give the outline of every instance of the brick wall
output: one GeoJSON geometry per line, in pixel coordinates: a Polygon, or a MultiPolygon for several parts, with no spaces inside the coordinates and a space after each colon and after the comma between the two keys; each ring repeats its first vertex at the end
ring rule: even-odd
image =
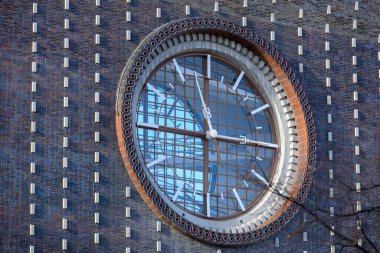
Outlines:
{"type": "MultiPolygon", "coordinates": [[[[62,249],[62,239],[67,239],[67,250],[71,252],[123,252],[128,248],[133,252],[156,252],[156,240],[162,241],[162,252],[216,252],[217,248],[192,240],[164,224],[160,234],[156,230],[157,218],[139,196],[127,174],[120,155],[115,128],[115,106],[118,81],[128,58],[144,37],[161,25],[173,20],[186,17],[185,6],[190,5],[190,16],[215,16],[240,24],[243,16],[247,17],[247,27],[269,40],[270,31],[275,31],[275,40],[271,42],[284,56],[298,75],[310,104],[316,126],[318,150],[314,184],[306,204],[309,209],[321,213],[320,217],[335,229],[356,239],[362,237],[354,217],[336,217],[351,210],[361,200],[362,210],[380,204],[378,188],[358,193],[352,189],[360,181],[362,189],[380,182],[379,161],[379,97],[378,88],[379,80],[378,37],[380,33],[378,13],[380,9],[378,1],[359,2],[359,10],[355,10],[355,1],[278,1],[274,3],[262,0],[248,1],[248,7],[243,8],[243,1],[219,1],[219,12],[214,12],[215,1],[208,0],[188,1],[122,1],[100,0],[100,6],[96,6],[96,1],[70,1],[69,9],[65,10],[64,0],[54,1],[37,1],[37,13],[33,13],[33,1],[16,1],[4,0],[0,6],[0,141],[1,145],[0,182],[1,191],[0,212],[0,252],[27,252],[33,245],[35,252],[56,252],[62,249]],[[131,198],[124,197],[126,186],[131,186],[131,198]],[[94,143],[94,132],[100,132],[100,143],[94,143]],[[69,127],[62,127],[63,117],[69,117],[69,127]],[[62,141],[65,136],[69,139],[68,148],[62,147],[62,141]],[[94,152],[100,152],[100,163],[94,162],[94,152]],[[156,8],[161,8],[162,18],[155,18],[156,8]],[[94,102],[94,92],[100,93],[100,103],[94,102]],[[354,137],[354,127],[360,127],[360,137],[354,137]],[[98,191],[101,201],[94,204],[94,195],[98,191]],[[131,208],[131,218],[126,218],[125,207],[131,208]],[[63,107],[63,97],[69,98],[69,107],[63,107]],[[100,122],[94,122],[95,111],[100,113],[100,122]],[[63,156],[68,158],[67,169],[62,166],[63,156]],[[94,182],[94,172],[99,172],[100,182],[94,182]],[[62,187],[63,177],[68,179],[67,190],[62,187]],[[62,198],[67,198],[67,209],[62,209],[62,198]],[[100,223],[94,223],[94,213],[99,213],[100,223]],[[67,218],[67,229],[62,229],[62,218],[67,218]],[[126,226],[131,228],[131,238],[126,238],[126,226]],[[31,142],[37,143],[35,153],[30,150],[31,142]],[[99,233],[99,244],[94,243],[94,233],[99,233]],[[126,21],[126,11],[131,11],[131,21],[126,21]],[[100,25],[95,25],[95,15],[100,15],[100,25]],[[131,31],[131,40],[126,40],[126,29],[131,31]],[[69,38],[69,48],[64,48],[64,38],[69,38]],[[37,52],[32,52],[32,42],[37,42],[37,52]],[[95,63],[95,53],[100,53],[100,63],[95,63]],[[100,83],[95,83],[95,73],[100,73],[100,83]],[[68,77],[70,87],[64,87],[64,77],[68,77]],[[326,87],[326,77],[331,77],[331,87],[326,87]],[[31,112],[31,102],[36,102],[36,112],[31,112]],[[31,122],[36,122],[36,131],[31,133],[31,122]],[[35,202],[35,214],[30,214],[30,206],[35,202]],[[335,217],[329,215],[329,207],[334,207],[335,217]],[[64,19],[69,19],[69,29],[64,28],[64,19]],[[95,35],[100,34],[100,44],[95,44],[95,35]],[[353,91],[358,91],[358,101],[353,100],[353,91]],[[35,184],[35,194],[30,193],[30,184],[35,184]],[[330,50],[326,52],[325,41],[330,41],[330,50]],[[32,72],[32,61],[37,63],[36,72],[32,72]],[[31,162],[35,163],[35,173],[30,172],[31,162]],[[352,65],[352,56],[357,56],[357,65],[352,65]],[[326,69],[326,59],[330,59],[331,69],[326,69]],[[360,154],[355,156],[355,146],[360,146],[360,154]],[[334,188],[334,197],[329,197],[329,188],[334,188]],[[64,56],[69,59],[68,69],[64,65],[64,56]],[[32,31],[33,21],[37,23],[37,32],[32,31]],[[326,104],[328,94],[332,100],[331,106],[326,104]],[[30,224],[34,225],[34,235],[30,235],[30,224]],[[302,36],[297,36],[298,27],[302,27],[302,36]],[[302,55],[297,54],[299,44],[303,49],[302,55]],[[329,160],[328,151],[332,151],[334,160],[329,160]],[[354,119],[354,109],[358,109],[358,119],[354,119]],[[352,83],[355,72],[358,77],[357,83],[352,83]],[[36,82],[36,92],[32,91],[32,82],[36,82]],[[360,174],[356,173],[356,164],[360,164],[360,174]],[[327,122],[329,112],[332,116],[332,123],[327,122]],[[303,19],[299,18],[299,10],[303,9],[303,19]],[[353,21],[357,19],[357,29],[353,29],[353,21]],[[352,47],[352,38],[356,38],[356,47],[352,47]],[[299,63],[303,63],[303,73],[299,71],[299,63]],[[328,141],[328,132],[332,132],[332,141],[328,141]],[[325,33],[326,23],[329,23],[329,33],[325,33]],[[329,178],[329,170],[333,170],[333,179],[329,178]],[[275,22],[269,21],[274,12],[275,22]],[[330,3],[331,15],[326,11],[330,3]]],[[[331,245],[339,246],[339,240],[318,222],[314,223],[302,210],[275,236],[250,247],[235,249],[223,249],[222,252],[330,252],[331,245]],[[307,241],[303,241],[303,232],[307,232],[307,241]],[[274,244],[278,237],[279,248],[274,244]]],[[[379,216],[372,212],[359,217],[367,233],[379,247],[379,216]]],[[[353,248],[344,248],[345,252],[352,252],[353,248]]]]}

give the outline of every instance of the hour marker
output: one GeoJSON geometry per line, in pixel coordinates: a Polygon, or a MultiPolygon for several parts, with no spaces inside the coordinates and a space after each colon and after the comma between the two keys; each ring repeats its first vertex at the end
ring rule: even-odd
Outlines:
{"type": "Polygon", "coordinates": [[[143,122],[137,122],[137,125],[140,126],[150,128],[158,129],[159,127],[158,125],[154,124],[147,123],[143,122]]]}
{"type": "Polygon", "coordinates": [[[238,77],[232,89],[233,89],[235,92],[237,88],[240,83],[241,80],[244,75],[244,71],[241,71],[241,72],[238,77]]]}
{"type": "Polygon", "coordinates": [[[264,160],[263,159],[257,156],[256,155],[256,159],[260,161],[264,160]]]}
{"type": "Polygon", "coordinates": [[[232,190],[235,196],[235,197],[237,200],[241,210],[244,211],[245,211],[245,207],[242,202],[239,195],[238,194],[238,193],[234,187],[232,190]]]}
{"type": "Polygon", "coordinates": [[[165,156],[163,156],[151,162],[146,165],[147,167],[148,168],[149,168],[163,161],[168,157],[165,156]]]}
{"type": "Polygon", "coordinates": [[[211,55],[208,54],[207,57],[207,78],[211,78],[211,55]]]}
{"type": "Polygon", "coordinates": [[[207,203],[207,217],[210,217],[210,193],[206,193],[207,203]]]}
{"type": "Polygon", "coordinates": [[[220,193],[222,200],[224,200],[224,196],[222,192],[221,191],[221,195],[220,193]]]}
{"type": "Polygon", "coordinates": [[[176,60],[177,59],[174,59],[172,60],[175,66],[176,70],[179,75],[181,80],[183,81],[181,82],[185,82],[185,79],[179,66],[176,60]]]}
{"type": "Polygon", "coordinates": [[[248,189],[248,185],[246,181],[244,179],[243,182],[248,189]]]}
{"type": "Polygon", "coordinates": [[[255,129],[259,130],[263,128],[260,126],[256,127],[255,129]]]}
{"type": "Polygon", "coordinates": [[[224,76],[222,76],[221,79],[220,83],[221,81],[223,84],[224,79],[224,76]]]}
{"type": "Polygon", "coordinates": [[[163,100],[164,100],[166,99],[165,95],[164,95],[150,84],[148,83],[147,85],[150,90],[151,90],[155,93],[163,100]]]}
{"type": "Polygon", "coordinates": [[[264,183],[265,185],[269,186],[269,184],[267,180],[253,169],[252,168],[251,173],[264,183]]]}
{"type": "Polygon", "coordinates": [[[251,115],[253,115],[269,107],[269,104],[266,104],[256,109],[251,111],[251,115]]]}
{"type": "Polygon", "coordinates": [[[172,90],[173,89],[174,91],[174,86],[170,83],[168,83],[172,90]]]}
{"type": "Polygon", "coordinates": [[[244,103],[249,97],[247,96],[243,99],[244,103]]]}
{"type": "Polygon", "coordinates": [[[179,195],[182,190],[183,186],[184,186],[184,182],[179,182],[177,188],[177,189],[174,196],[173,195],[172,201],[175,202],[179,195]]]}

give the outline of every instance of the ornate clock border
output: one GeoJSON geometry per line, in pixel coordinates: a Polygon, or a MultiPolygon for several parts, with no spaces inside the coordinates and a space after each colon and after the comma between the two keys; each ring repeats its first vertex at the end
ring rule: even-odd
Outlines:
{"type": "Polygon", "coordinates": [[[141,196],[156,215],[180,231],[198,240],[215,245],[224,246],[241,246],[251,244],[267,237],[283,227],[297,211],[300,203],[304,202],[312,181],[312,174],[314,170],[316,159],[316,139],[314,123],[308,102],[300,84],[291,68],[278,51],[264,39],[244,28],[224,20],[209,18],[192,18],[175,21],[158,28],[147,37],[139,46],[129,60],[120,78],[116,110],[116,128],[120,151],[129,175],[141,196]],[[297,187],[292,187],[291,198],[281,207],[283,211],[277,217],[271,218],[271,222],[251,231],[240,233],[226,233],[209,230],[192,223],[171,209],[162,199],[146,176],[138,160],[136,150],[133,144],[131,114],[131,104],[135,83],[148,60],[156,54],[155,50],[159,50],[167,41],[176,37],[190,35],[194,33],[209,34],[230,38],[252,51],[260,55],[270,67],[285,93],[294,115],[298,140],[298,160],[297,171],[295,176],[297,187]]]}

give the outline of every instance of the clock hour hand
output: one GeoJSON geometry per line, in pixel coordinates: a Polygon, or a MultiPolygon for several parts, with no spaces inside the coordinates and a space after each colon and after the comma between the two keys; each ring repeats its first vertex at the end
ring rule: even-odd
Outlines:
{"type": "Polygon", "coordinates": [[[136,122],[136,126],[140,128],[147,129],[156,130],[158,131],[165,132],[190,136],[201,138],[205,138],[205,133],[203,132],[193,131],[177,128],[163,126],[155,124],[148,123],[142,122],[136,122]]]}
{"type": "Polygon", "coordinates": [[[240,138],[227,136],[217,134],[215,137],[217,139],[227,141],[237,142],[241,144],[248,145],[255,145],[272,148],[278,148],[278,144],[264,142],[251,140],[246,138],[245,136],[240,136],[240,138]]]}

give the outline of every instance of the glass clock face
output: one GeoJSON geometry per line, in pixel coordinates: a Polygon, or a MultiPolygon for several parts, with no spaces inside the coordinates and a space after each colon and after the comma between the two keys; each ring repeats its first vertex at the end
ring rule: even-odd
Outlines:
{"type": "Polygon", "coordinates": [[[200,54],[189,54],[172,58],[163,63],[150,75],[139,96],[136,116],[137,138],[143,162],[160,190],[176,205],[185,211],[195,215],[212,219],[221,219],[238,215],[254,206],[268,189],[274,174],[276,158],[279,151],[274,124],[270,111],[270,106],[257,91],[255,85],[248,77],[245,72],[224,60],[212,55],[200,54]]]}

